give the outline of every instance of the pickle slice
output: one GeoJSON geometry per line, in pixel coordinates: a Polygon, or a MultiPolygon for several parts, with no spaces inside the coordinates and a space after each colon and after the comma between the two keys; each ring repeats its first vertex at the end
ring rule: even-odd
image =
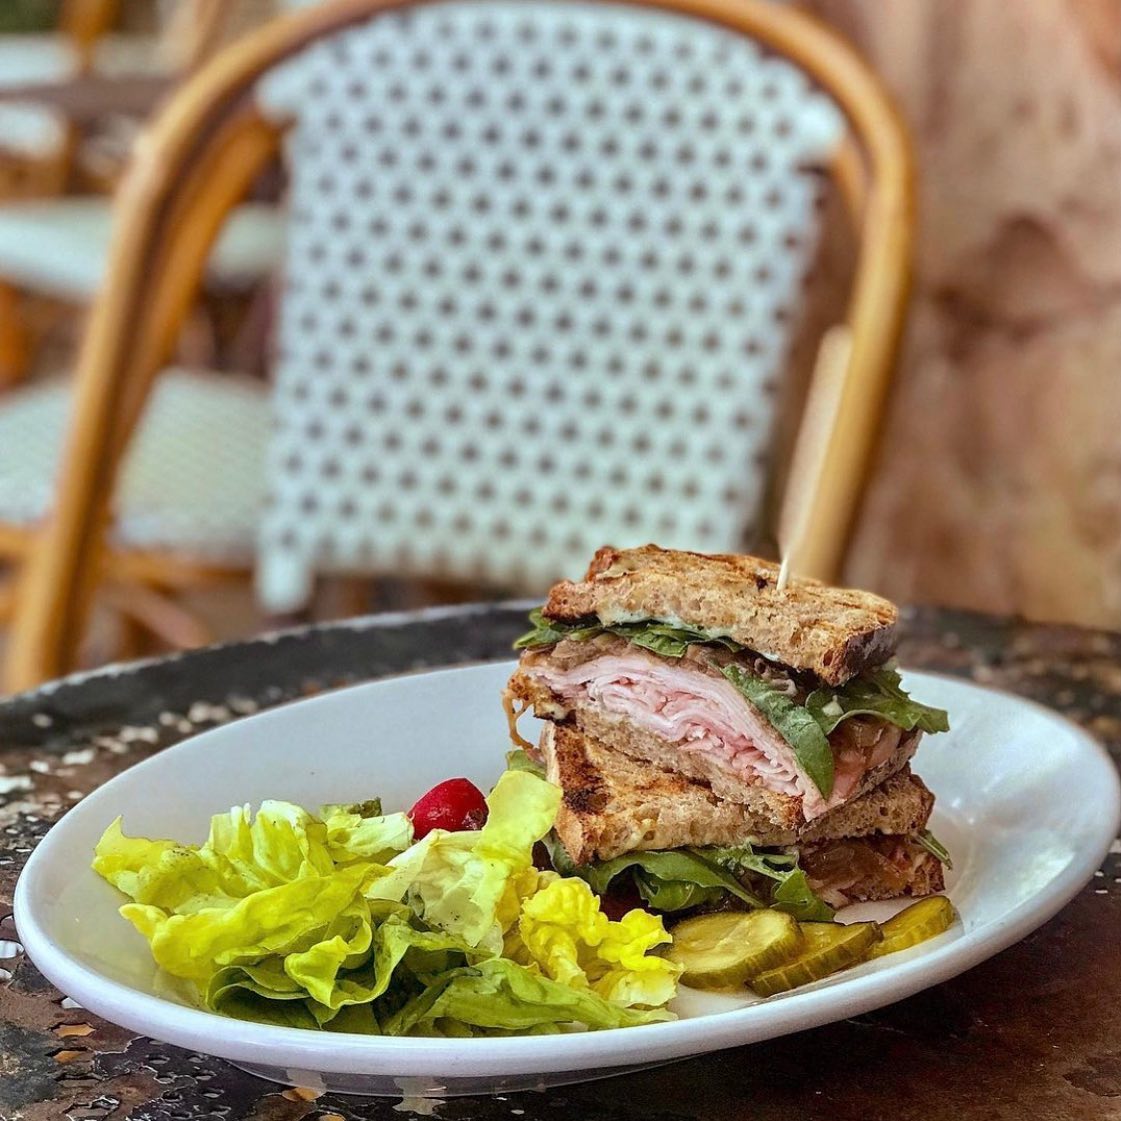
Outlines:
{"type": "Polygon", "coordinates": [[[923,899],[909,906],[882,925],[883,940],[872,948],[869,957],[878,957],[915,946],[946,931],[956,919],[956,912],[951,902],[943,895],[934,895],[923,899]]]}
{"type": "Polygon", "coordinates": [[[814,922],[799,924],[802,934],[802,947],[795,957],[755,976],[750,983],[752,989],[761,996],[769,996],[805,985],[863,961],[881,937],[878,925],[872,922],[846,924],[814,922]]]}
{"type": "Polygon", "coordinates": [[[750,976],[773,967],[799,952],[802,937],[797,921],[787,914],[772,910],[757,910],[746,912],[723,912],[701,915],[683,921],[672,928],[673,942],[666,955],[683,967],[682,981],[685,985],[705,989],[741,987],[750,976]]]}

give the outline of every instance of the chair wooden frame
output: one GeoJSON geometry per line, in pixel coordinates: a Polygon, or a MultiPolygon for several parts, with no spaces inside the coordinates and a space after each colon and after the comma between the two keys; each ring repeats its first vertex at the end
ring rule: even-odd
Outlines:
{"type": "MultiPolygon", "coordinates": [[[[127,567],[125,555],[107,550],[106,532],[116,471],[140,411],[200,282],[208,250],[227,211],[239,201],[278,146],[283,130],[265,119],[254,104],[254,83],[268,70],[319,38],[380,14],[434,0],[336,0],[280,18],[223,51],[182,87],[147,133],[119,192],[117,225],[107,284],[96,304],[80,357],[74,409],[53,515],[26,547],[23,579],[15,604],[5,680],[9,689],[27,688],[70,669],[95,587],[106,572],[127,567]]],[[[829,437],[821,483],[812,499],[813,540],[802,556],[802,569],[829,578],[839,569],[875,445],[903,325],[910,278],[914,203],[912,162],[905,128],[876,77],[851,47],[827,26],[789,7],[762,0],[625,0],[643,7],[672,11],[738,31],[794,62],[831,95],[847,119],[848,133],[834,169],[847,204],[860,215],[860,247],[847,314],[852,342],[837,418],[829,437]]],[[[200,563],[192,574],[208,579],[214,572],[200,563]]],[[[160,572],[159,560],[150,557],[152,577],[160,572]]]]}

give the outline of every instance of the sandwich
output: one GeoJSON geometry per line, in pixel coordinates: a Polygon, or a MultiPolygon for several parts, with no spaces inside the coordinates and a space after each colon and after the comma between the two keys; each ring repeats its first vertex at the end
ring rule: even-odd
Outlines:
{"type": "Polygon", "coordinates": [[[537,749],[548,779],[563,790],[550,852],[555,866],[585,877],[603,893],[613,886],[635,889],[649,904],[675,911],[737,893],[729,883],[711,882],[710,870],[733,875],[763,904],[795,904],[800,918],[828,918],[825,910],[859,902],[938,893],[944,889],[943,865],[949,857],[927,828],[935,797],[907,765],[879,786],[799,831],[771,827],[740,803],[719,799],[705,784],[653,768],[596,742],[571,724],[544,724],[537,749]],[[671,899],[669,885],[686,890],[684,901],[671,899]],[[688,891],[688,885],[710,891],[688,891]]]}
{"type": "Polygon", "coordinates": [[[598,550],[582,581],[557,583],[517,646],[524,652],[504,695],[514,737],[518,716],[529,710],[547,722],[539,744],[521,743],[565,792],[556,832],[560,859],[576,867],[617,862],[632,853],[738,848],[783,854],[779,864],[798,871],[800,887],[815,885],[835,903],[941,890],[943,850],[925,833],[933,798],[908,767],[923,734],[947,730],[947,713],[909,698],[894,664],[899,611],[882,597],[799,578],[780,589],[778,565],[750,556],[706,555],[647,546],[624,550],[608,547],[598,550]]]}

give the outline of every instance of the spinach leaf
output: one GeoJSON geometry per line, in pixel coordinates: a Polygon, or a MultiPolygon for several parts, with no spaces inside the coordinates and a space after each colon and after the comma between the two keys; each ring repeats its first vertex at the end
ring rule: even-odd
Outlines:
{"type": "Polygon", "coordinates": [[[741,846],[729,847],[706,847],[699,850],[708,858],[737,875],[753,872],[778,880],[782,879],[798,866],[798,858],[794,852],[783,850],[767,851],[756,851],[752,845],[746,844],[741,846]]]}
{"type": "Polygon", "coordinates": [[[814,893],[803,870],[797,868],[785,876],[775,887],[773,891],[771,905],[776,909],[788,912],[800,921],[832,921],[835,911],[814,893]]]}
{"type": "Polygon", "coordinates": [[[834,911],[814,893],[803,870],[799,867],[797,854],[789,851],[758,851],[749,845],[739,847],[701,850],[722,866],[744,873],[753,872],[770,878],[776,881],[772,890],[770,906],[789,913],[801,921],[830,921],[834,911]]]}
{"type": "Polygon", "coordinates": [[[557,873],[582,877],[601,896],[618,876],[630,873],[640,895],[647,904],[660,912],[675,912],[718,901],[726,892],[752,908],[773,907],[804,921],[822,921],[832,918],[833,911],[813,893],[794,853],[785,851],[757,851],[751,846],[686,848],[625,854],[608,861],[579,866],[573,864],[554,832],[545,841],[557,873]],[[775,881],[768,902],[745,886],[741,877],[752,872],[775,881]]]}
{"type": "Polygon", "coordinates": [[[585,623],[576,623],[546,619],[540,607],[530,612],[529,619],[533,629],[517,639],[514,645],[515,649],[532,648],[554,644],[565,638],[584,640],[594,637],[602,632],[602,628],[597,622],[585,623]]]}
{"type": "Polygon", "coordinates": [[[924,830],[914,836],[915,841],[934,856],[948,869],[952,869],[953,865],[949,852],[933,834],[930,830],[924,830]]]}
{"type": "Polygon", "coordinates": [[[686,910],[704,904],[717,902],[725,893],[725,889],[720,887],[704,887],[693,882],[674,880],[663,880],[636,867],[634,871],[634,880],[640,896],[651,908],[666,913],[686,910]]]}
{"type": "Polygon", "coordinates": [[[628,868],[639,870],[663,883],[689,884],[699,888],[715,888],[728,892],[753,907],[762,907],[764,902],[751,892],[733,875],[702,855],[701,850],[682,848],[671,850],[629,853],[608,861],[576,868],[574,873],[584,878],[597,893],[603,894],[613,879],[628,868]]]}
{"type": "Polygon", "coordinates": [[[905,730],[919,729],[932,733],[949,731],[948,714],[943,710],[924,705],[911,699],[901,686],[901,678],[897,671],[881,667],[853,679],[837,689],[818,689],[810,694],[805,705],[825,734],[829,734],[846,718],[862,715],[877,716],[905,730]]]}
{"type": "Polygon", "coordinates": [[[832,794],[834,778],[834,761],[832,751],[823,729],[809,711],[763,679],[747,672],[743,667],[734,664],[722,667],[721,672],[754,707],[758,709],[792,748],[799,765],[826,799],[832,794]]]}
{"type": "Polygon", "coordinates": [[[617,877],[628,871],[632,873],[635,884],[645,901],[659,910],[674,911],[713,901],[726,891],[754,908],[765,904],[744,886],[734,875],[703,855],[704,851],[686,848],[648,852],[633,852],[606,861],[577,866],[572,862],[554,831],[544,839],[554,868],[560,875],[581,877],[598,894],[603,895],[617,877]]]}
{"type": "Polygon", "coordinates": [[[572,621],[546,619],[539,607],[530,613],[532,629],[517,640],[514,645],[516,649],[533,648],[555,644],[565,638],[583,642],[602,634],[612,634],[667,658],[681,658],[690,645],[718,645],[737,653],[745,647],[726,636],[716,636],[654,620],[606,625],[595,619],[572,621]]]}

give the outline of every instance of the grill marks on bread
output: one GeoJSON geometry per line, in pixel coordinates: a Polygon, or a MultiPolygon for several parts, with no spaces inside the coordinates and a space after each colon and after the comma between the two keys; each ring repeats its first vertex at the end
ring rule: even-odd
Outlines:
{"type": "Polygon", "coordinates": [[[607,859],[631,851],[669,849],[686,846],[751,844],[779,846],[874,834],[905,834],[924,827],[932,809],[933,795],[906,767],[868,793],[801,828],[777,826],[770,815],[755,812],[743,804],[719,798],[708,785],[650,765],[605,745],[573,723],[545,724],[539,746],[546,763],[548,778],[564,791],[555,829],[575,863],[607,859]]]}

